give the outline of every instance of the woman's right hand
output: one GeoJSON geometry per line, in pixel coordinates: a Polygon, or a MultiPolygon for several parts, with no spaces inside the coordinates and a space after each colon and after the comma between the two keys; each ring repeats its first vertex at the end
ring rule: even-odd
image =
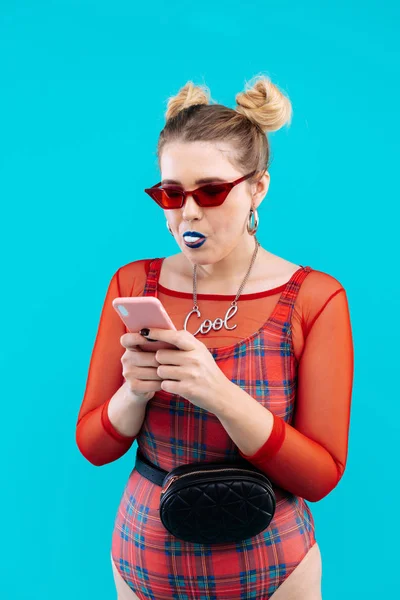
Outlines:
{"type": "Polygon", "coordinates": [[[162,378],[157,375],[157,369],[160,364],[155,358],[156,351],[142,351],[138,346],[144,343],[143,336],[138,333],[133,333],[129,332],[122,335],[120,339],[121,345],[127,349],[121,358],[123,370],[122,373],[130,390],[140,399],[147,402],[153,397],[156,391],[160,391],[162,378]]]}

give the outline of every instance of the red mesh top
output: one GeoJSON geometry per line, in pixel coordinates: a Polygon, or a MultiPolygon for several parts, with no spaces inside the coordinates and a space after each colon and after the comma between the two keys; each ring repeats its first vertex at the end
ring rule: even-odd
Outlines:
{"type": "MultiPolygon", "coordinates": [[[[346,292],[338,280],[324,272],[311,270],[301,285],[294,308],[291,325],[294,355],[297,361],[298,376],[294,418],[291,425],[275,415],[273,430],[268,440],[254,455],[245,457],[268,475],[276,484],[292,493],[311,500],[321,499],[334,488],[343,474],[347,457],[349,423],[353,376],[353,346],[350,318],[346,292]]],[[[111,303],[115,297],[142,295],[150,258],[127,263],[114,273],[107,291],[92,352],[85,391],[77,422],[76,439],[80,451],[93,464],[99,466],[116,460],[128,451],[136,437],[125,437],[114,428],[108,417],[107,409],[109,400],[123,383],[121,358],[125,350],[118,340],[127,331],[111,303]]],[[[285,286],[254,294],[240,294],[235,322],[238,326],[229,332],[225,329],[195,336],[210,348],[228,346],[246,338],[259,329],[269,317],[285,286]]],[[[177,329],[182,329],[185,317],[192,307],[192,294],[170,291],[158,283],[158,295],[177,329]]],[[[197,297],[203,318],[213,319],[224,314],[235,295],[212,295],[199,293],[197,297]]]]}

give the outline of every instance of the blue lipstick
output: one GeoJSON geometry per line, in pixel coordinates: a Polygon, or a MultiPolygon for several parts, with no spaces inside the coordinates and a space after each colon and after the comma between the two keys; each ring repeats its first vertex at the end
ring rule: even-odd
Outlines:
{"type": "Polygon", "coordinates": [[[183,236],[184,241],[187,247],[194,248],[198,248],[202,246],[205,242],[207,238],[202,234],[199,232],[195,231],[191,231],[189,232],[185,232],[183,236]],[[199,238],[197,239],[193,239],[191,238],[199,238]]]}

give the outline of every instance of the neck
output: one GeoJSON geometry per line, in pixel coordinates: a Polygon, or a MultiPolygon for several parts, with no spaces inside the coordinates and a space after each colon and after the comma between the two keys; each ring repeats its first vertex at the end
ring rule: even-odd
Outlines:
{"type": "MultiPolygon", "coordinates": [[[[232,284],[233,282],[242,280],[250,267],[251,262],[256,246],[255,236],[246,235],[243,239],[243,241],[234,248],[222,259],[214,263],[199,263],[188,261],[188,267],[191,272],[189,276],[193,277],[193,268],[196,263],[196,277],[197,281],[205,280],[208,282],[216,281],[217,282],[226,281],[232,284]]],[[[252,273],[259,260],[262,249],[260,245],[256,257],[252,267],[252,273]]]]}

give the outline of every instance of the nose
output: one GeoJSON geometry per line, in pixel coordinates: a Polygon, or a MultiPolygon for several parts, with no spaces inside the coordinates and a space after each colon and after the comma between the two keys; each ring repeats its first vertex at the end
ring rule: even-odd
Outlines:
{"type": "Polygon", "coordinates": [[[182,208],[182,219],[189,221],[199,217],[201,213],[201,209],[195,200],[192,194],[187,195],[182,208]]]}

